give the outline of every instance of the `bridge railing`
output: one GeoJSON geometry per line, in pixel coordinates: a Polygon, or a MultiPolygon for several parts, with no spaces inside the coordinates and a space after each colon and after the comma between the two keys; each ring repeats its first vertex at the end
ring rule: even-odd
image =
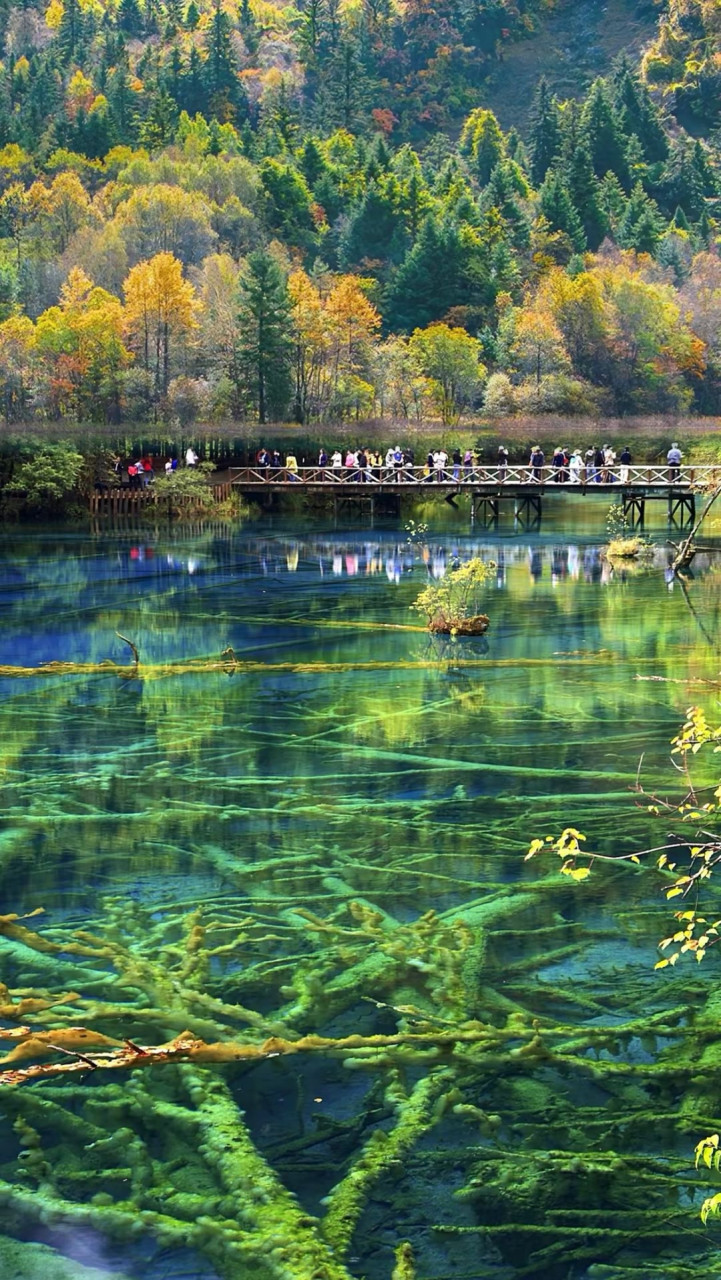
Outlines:
{"type": "Polygon", "coordinates": [[[687,466],[671,467],[666,464],[621,465],[616,462],[612,467],[582,468],[578,473],[549,465],[538,468],[530,466],[457,465],[451,464],[442,469],[423,466],[374,466],[306,467],[298,468],[254,466],[230,469],[233,485],[244,487],[266,487],[270,485],[360,485],[419,484],[440,485],[454,489],[465,485],[484,486],[565,484],[569,489],[599,485],[628,489],[636,487],[705,488],[721,485],[721,465],[687,466]]]}

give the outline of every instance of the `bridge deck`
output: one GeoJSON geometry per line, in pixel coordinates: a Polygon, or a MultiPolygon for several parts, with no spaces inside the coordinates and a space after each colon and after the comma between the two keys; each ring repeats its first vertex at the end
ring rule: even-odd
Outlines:
{"type": "Polygon", "coordinates": [[[423,467],[372,467],[361,473],[357,468],[307,467],[297,469],[249,467],[230,469],[233,487],[244,493],[260,492],[291,488],[351,496],[409,493],[471,493],[475,496],[516,497],[563,492],[590,494],[611,494],[628,493],[640,498],[666,498],[721,484],[721,466],[671,467],[654,465],[619,467],[587,478],[584,471],[578,479],[561,480],[558,470],[548,466],[538,469],[539,474],[533,474],[528,466],[499,468],[482,466],[456,469],[452,465],[443,472],[429,472],[423,467]]]}

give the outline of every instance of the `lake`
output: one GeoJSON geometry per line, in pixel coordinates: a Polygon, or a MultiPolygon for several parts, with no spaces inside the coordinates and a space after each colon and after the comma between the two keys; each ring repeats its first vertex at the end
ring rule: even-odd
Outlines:
{"type": "MultiPolygon", "coordinates": [[[[599,1280],[718,1275],[718,1229],[700,1224],[699,1205],[721,1180],[693,1169],[696,1142],[719,1127],[716,953],[657,972],[658,942],[676,927],[656,858],[629,858],[687,828],[648,812],[654,797],[680,799],[683,789],[669,752],[689,705],[717,706],[720,559],[699,555],[688,584],[671,579],[663,527],[651,528],[654,550],[646,566],[611,569],[602,556],[605,507],[557,499],[538,532],[470,529],[461,514],[424,507],[429,529],[411,541],[403,527],[250,521],[238,528],[5,529],[0,557],[1,975],[5,1070],[61,1061],[68,1071],[0,1088],[0,1263],[16,1280],[362,1280],[599,1280]],[[482,603],[492,622],[484,638],[431,638],[410,606],[424,585],[475,554],[496,563],[482,603]],[[574,881],[553,849],[524,862],[531,839],[557,836],[576,827],[594,853],[626,858],[574,881]],[[142,1051],[179,1038],[196,1048],[144,1063],[142,1051]],[[92,1069],[93,1054],[126,1052],[133,1069],[92,1069]],[[20,1024],[42,1034],[32,1047],[8,1033],[20,1024]]],[[[714,757],[700,755],[700,780],[717,781],[714,757]]]]}

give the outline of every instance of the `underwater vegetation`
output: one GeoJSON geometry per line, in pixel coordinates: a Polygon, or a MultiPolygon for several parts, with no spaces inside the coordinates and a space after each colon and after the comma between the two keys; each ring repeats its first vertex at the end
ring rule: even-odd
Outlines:
{"type": "MultiPolygon", "coordinates": [[[[654,1253],[694,1228],[686,1197],[704,1184],[690,1164],[691,1136],[714,1123],[719,1045],[715,995],[699,1003],[691,1037],[682,992],[636,1019],[618,1020],[629,995],[621,981],[592,996],[589,983],[555,981],[553,975],[588,948],[588,934],[553,912],[544,927],[537,924],[558,882],[551,876],[514,891],[491,886],[460,908],[403,922],[375,902],[354,897],[324,916],[280,899],[272,912],[259,913],[231,894],[204,908],[144,907],[117,895],[105,898],[98,923],[50,925],[10,914],[0,918],[4,966],[14,977],[2,992],[0,1104],[14,1138],[4,1138],[0,1177],[3,1222],[19,1233],[74,1223],[119,1243],[147,1233],[162,1247],[192,1247],[221,1278],[352,1277],[354,1243],[388,1199],[398,1246],[413,1243],[413,1211],[405,1222],[408,1180],[425,1163],[424,1180],[463,1159],[454,1213],[429,1224],[441,1253],[469,1233],[477,1234],[481,1275],[561,1275],[571,1264],[603,1257],[611,1241],[619,1259],[647,1241],[654,1253]],[[279,1168],[252,1128],[261,1074],[265,1089],[291,1065],[297,1073],[297,1112],[306,1111],[306,1086],[353,1097],[352,1110],[334,1121],[320,1110],[302,1123],[279,1168]],[[311,1209],[291,1189],[311,1156],[312,1180],[327,1189],[311,1209]],[[509,962],[503,956],[508,928],[532,931],[529,955],[509,962]],[[527,977],[541,966],[545,1006],[555,1004],[557,1017],[537,1013],[527,977]],[[678,1139],[678,1151],[669,1153],[669,1128],[678,1139]]],[[[372,1273],[415,1275],[409,1251],[372,1273]]]]}
{"type": "MultiPolygon", "coordinates": [[[[439,639],[409,624],[411,604],[442,558],[434,545],[427,568],[396,571],[399,553],[361,539],[336,546],[290,547],[271,531],[263,540],[245,533],[131,560],[117,539],[54,559],[39,537],[29,556],[6,557],[0,583],[9,624],[0,635],[0,874],[0,1270],[23,1280],[491,1280],[667,1280],[716,1274],[718,1225],[698,1218],[715,1173],[693,1163],[698,1141],[720,1129],[718,999],[710,960],[654,970],[666,915],[657,872],[627,857],[647,841],[649,817],[629,795],[644,751],[643,781],[658,795],[669,782],[668,750],[694,681],[714,694],[718,662],[680,591],[669,592],[656,563],[642,576],[605,580],[598,552],[532,542],[477,552],[497,563],[489,638],[439,639]],[[564,814],[589,834],[589,847],[625,858],[583,880],[523,861],[530,837],[558,832],[564,814]]],[[[687,585],[697,616],[714,637],[719,584],[712,571],[687,585]]]]}

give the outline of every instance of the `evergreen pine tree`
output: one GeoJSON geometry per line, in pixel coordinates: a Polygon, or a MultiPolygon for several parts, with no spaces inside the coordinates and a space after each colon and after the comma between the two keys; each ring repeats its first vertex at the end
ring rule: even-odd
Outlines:
{"type": "Polygon", "coordinates": [[[143,28],[143,17],[138,0],[121,0],[117,12],[117,25],[122,32],[131,38],[136,38],[141,35],[143,28]]]}
{"type": "Polygon", "coordinates": [[[314,110],[314,115],[319,131],[324,133],[340,127],[352,133],[359,132],[365,120],[371,85],[364,67],[358,40],[349,35],[331,47],[331,51],[323,60],[322,70],[319,75],[314,110]]]}
{"type": "Polygon", "coordinates": [[[668,140],[662,124],[660,113],[653,102],[646,87],[628,65],[624,63],[616,80],[614,103],[621,129],[628,136],[635,134],[639,139],[645,160],[650,164],[665,160],[668,154],[668,140]]]}
{"type": "Polygon", "coordinates": [[[422,225],[417,241],[407,254],[388,290],[386,317],[389,327],[410,332],[417,327],[425,327],[434,320],[440,320],[452,307],[466,303],[463,288],[463,273],[467,257],[458,229],[453,223],[439,224],[433,216],[429,216],[422,225]]]}
{"type": "Polygon", "coordinates": [[[237,74],[238,67],[232,44],[230,20],[222,8],[220,0],[216,0],[213,16],[209,27],[205,45],[207,56],[203,69],[204,85],[209,98],[207,114],[215,117],[222,123],[229,121],[235,122],[242,113],[243,96],[237,74]]]}
{"type": "Polygon", "coordinates": [[[705,206],[696,228],[698,238],[703,245],[707,248],[711,245],[714,234],[714,225],[705,206]]]}
{"type": "Polygon", "coordinates": [[[658,206],[646,193],[640,183],[637,182],[628,200],[625,211],[618,227],[618,240],[621,247],[652,254],[660,238],[663,225],[658,206]]]}
{"type": "Polygon", "coordinates": [[[569,194],[581,221],[588,248],[595,253],[608,231],[608,221],[602,210],[599,198],[599,183],[594,173],[590,155],[586,145],[582,142],[575,150],[566,167],[565,172],[569,194]]]}
{"type": "Polygon", "coordinates": [[[183,24],[183,19],[182,0],[164,0],[165,20],[165,37],[172,38],[183,24]]]}
{"type": "Polygon", "coordinates": [[[264,250],[250,253],[240,285],[239,325],[240,329],[240,358],[247,371],[249,393],[261,423],[283,416],[288,406],[290,391],[291,344],[289,335],[290,323],[290,302],[286,279],[275,258],[264,250]]]}
{"type": "Polygon", "coordinates": [[[691,221],[697,221],[704,206],[705,193],[703,172],[698,169],[696,148],[689,139],[683,137],[674,143],[664,168],[658,188],[658,196],[661,206],[668,215],[679,205],[691,221]]]}
{"type": "Polygon", "coordinates": [[[585,237],[581,220],[572,200],[562,174],[558,169],[553,169],[548,172],[539,192],[539,203],[540,211],[547,220],[552,230],[559,231],[566,235],[572,247],[579,252],[585,248],[585,237]]]}
{"type": "Polygon", "coordinates": [[[698,138],[694,144],[694,155],[693,160],[695,169],[701,179],[704,195],[710,196],[719,194],[719,185],[714,170],[710,164],[708,150],[698,138]]]}
{"type": "Polygon", "coordinates": [[[107,94],[114,133],[125,143],[133,143],[137,135],[137,127],[136,112],[138,95],[131,90],[127,68],[121,64],[108,77],[107,94]]]}
{"type": "Polygon", "coordinates": [[[221,127],[217,119],[213,118],[210,123],[209,129],[208,154],[216,157],[222,154],[223,148],[223,142],[221,134],[221,127]]]}
{"type": "Polygon", "coordinates": [[[527,175],[530,174],[530,161],[528,152],[522,140],[515,127],[512,127],[507,136],[506,143],[506,148],[508,157],[516,162],[519,166],[527,175]]]}
{"type": "Polygon", "coordinates": [[[549,169],[558,155],[561,144],[561,133],[557,103],[552,96],[546,79],[542,77],[538,84],[531,109],[528,152],[530,160],[530,175],[534,187],[539,188],[543,182],[549,169]]]}
{"type": "Polygon", "coordinates": [[[178,46],[174,45],[164,70],[162,79],[164,87],[175,103],[176,108],[182,97],[184,67],[182,57],[178,46]]]}
{"type": "Polygon", "coordinates": [[[193,31],[197,28],[200,18],[200,13],[195,0],[190,0],[185,13],[184,24],[187,30],[193,31]]]}
{"type": "Polygon", "coordinates": [[[78,0],[65,0],[62,16],[58,30],[57,46],[63,62],[68,63],[76,56],[84,34],[84,26],[83,13],[78,0]]]}
{"type": "Polygon", "coordinates": [[[202,58],[197,48],[193,45],[190,51],[186,68],[181,83],[179,91],[178,105],[192,117],[207,110],[207,102],[204,85],[204,71],[202,58]]]}
{"type": "MultiPolygon", "coordinates": [[[[53,57],[40,59],[38,72],[33,78],[22,105],[17,125],[20,135],[19,139],[28,150],[34,150],[49,121],[60,117],[63,98],[61,77],[53,57]]],[[[2,109],[0,104],[0,116],[2,116],[2,109]]]]}
{"type": "Polygon", "coordinates": [[[620,222],[624,214],[627,201],[626,196],[615,174],[608,172],[600,181],[598,194],[599,206],[605,219],[608,229],[608,233],[615,236],[620,222]]]}
{"type": "Polygon", "coordinates": [[[595,174],[600,179],[609,171],[615,173],[625,190],[629,190],[629,178],[625,139],[609,96],[608,87],[603,80],[597,79],[592,86],[582,108],[581,117],[581,128],[590,153],[595,174]]]}
{"type": "Polygon", "coordinates": [[[509,239],[514,248],[520,250],[528,248],[531,236],[531,229],[529,220],[521,205],[520,200],[527,198],[530,193],[525,178],[517,164],[509,158],[496,165],[480,201],[482,210],[497,209],[502,220],[509,239]]]}
{"type": "Polygon", "coordinates": [[[400,193],[395,183],[389,190],[388,185],[382,188],[371,182],[341,239],[340,252],[341,264],[347,267],[361,264],[365,260],[385,261],[402,256],[405,238],[400,206],[400,193]]]}
{"type": "Polygon", "coordinates": [[[177,109],[175,103],[166,90],[162,89],[154,94],[151,100],[149,112],[140,130],[140,142],[151,151],[156,151],[161,149],[173,140],[177,119],[177,109]]]}
{"type": "Polygon", "coordinates": [[[327,167],[317,142],[313,136],[307,136],[300,152],[298,161],[299,167],[310,189],[314,190],[316,185],[322,174],[326,171],[327,167]]]}
{"type": "Polygon", "coordinates": [[[469,165],[481,186],[486,186],[495,167],[506,155],[505,140],[497,119],[493,112],[484,108],[476,108],[465,121],[458,146],[461,155],[468,157],[469,165]]]}

